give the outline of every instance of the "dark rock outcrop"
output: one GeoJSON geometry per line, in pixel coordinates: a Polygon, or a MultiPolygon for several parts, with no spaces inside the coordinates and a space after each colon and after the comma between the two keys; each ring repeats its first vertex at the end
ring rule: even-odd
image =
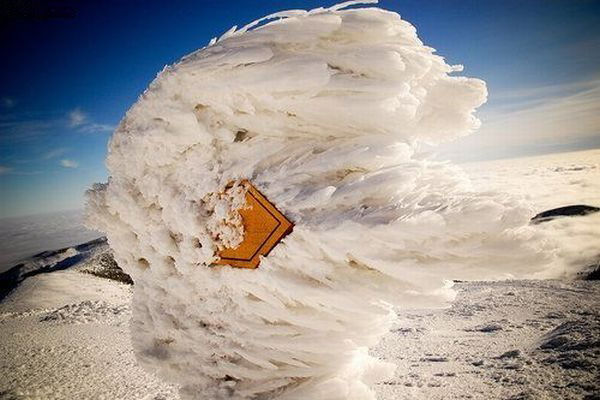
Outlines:
{"type": "Polygon", "coordinates": [[[101,254],[91,262],[89,267],[82,268],[80,271],[84,273],[88,273],[99,277],[114,280],[126,284],[133,285],[133,279],[120,268],[114,259],[112,251],[108,251],[101,254]]]}
{"type": "Polygon", "coordinates": [[[586,205],[571,205],[548,210],[540,213],[534,216],[531,220],[531,224],[537,224],[548,221],[558,218],[563,217],[579,216],[583,216],[600,211],[600,208],[592,206],[586,205]]]}

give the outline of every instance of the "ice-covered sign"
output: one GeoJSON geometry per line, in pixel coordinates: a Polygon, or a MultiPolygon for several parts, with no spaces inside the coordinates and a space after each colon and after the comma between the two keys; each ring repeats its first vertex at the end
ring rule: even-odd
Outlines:
{"type": "MultiPolygon", "coordinates": [[[[293,229],[293,224],[256,189],[248,180],[237,183],[243,187],[246,201],[239,210],[240,220],[243,230],[242,242],[232,247],[222,249],[218,254],[219,258],[216,262],[218,264],[244,268],[257,268],[260,262],[260,257],[265,256],[293,229]]],[[[225,190],[233,190],[234,186],[225,190]]]]}
{"type": "Polygon", "coordinates": [[[332,8],[278,13],[239,30],[233,29],[204,48],[165,68],[126,114],[112,138],[107,159],[110,181],[95,186],[88,199],[89,222],[106,233],[117,261],[135,282],[131,328],[134,348],[141,364],[166,380],[180,384],[183,398],[208,399],[374,399],[371,384],[390,378],[395,366],[369,355],[368,350],[386,333],[395,317],[393,306],[437,307],[453,299],[450,279],[494,279],[543,272],[553,265],[549,245],[527,221],[533,212],[506,194],[476,192],[461,171],[452,165],[431,161],[415,154],[419,143],[435,144],[474,132],[480,124],[473,111],[487,100],[484,81],[456,75],[463,67],[449,65],[418,38],[414,27],[395,13],[372,7],[344,9],[345,4],[332,8]],[[253,270],[214,265],[223,249],[239,247],[244,239],[243,210],[246,200],[242,184],[226,191],[229,183],[249,180],[295,227],[253,270]]]}

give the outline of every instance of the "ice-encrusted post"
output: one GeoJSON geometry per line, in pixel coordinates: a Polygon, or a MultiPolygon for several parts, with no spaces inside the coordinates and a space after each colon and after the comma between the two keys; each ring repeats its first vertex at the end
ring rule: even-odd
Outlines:
{"type": "Polygon", "coordinates": [[[367,351],[387,332],[395,316],[393,306],[437,307],[454,297],[447,280],[509,277],[542,270],[550,262],[532,228],[525,226],[529,214],[507,197],[492,193],[476,194],[456,167],[413,157],[415,143],[437,144],[470,133],[480,125],[473,111],[487,99],[486,85],[482,80],[449,75],[457,70],[418,39],[415,28],[397,14],[372,7],[344,9],[354,1],[330,8],[278,13],[238,30],[234,29],[161,72],[121,122],[112,139],[107,159],[110,181],[90,190],[88,210],[93,227],[105,231],[118,263],[135,280],[131,329],[138,362],[164,379],[180,384],[183,398],[210,399],[375,399],[370,385],[390,377],[394,366],[371,357],[367,351]],[[261,260],[259,269],[245,270],[213,265],[223,240],[235,244],[243,230],[235,216],[237,196],[218,197],[229,182],[247,179],[295,224],[294,231],[261,260]]]}

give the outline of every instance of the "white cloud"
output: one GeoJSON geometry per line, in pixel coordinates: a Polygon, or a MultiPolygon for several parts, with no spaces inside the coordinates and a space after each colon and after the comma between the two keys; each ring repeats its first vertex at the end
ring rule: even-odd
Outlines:
{"type": "Polygon", "coordinates": [[[91,120],[81,109],[77,108],[66,115],[53,113],[44,113],[24,112],[0,115],[0,145],[9,146],[24,142],[38,141],[52,134],[66,126],[79,132],[88,133],[111,132],[115,127],[111,125],[97,123],[91,120]]]}
{"type": "Polygon", "coordinates": [[[58,126],[57,120],[32,117],[28,115],[23,117],[18,115],[8,115],[0,119],[0,144],[10,143],[11,145],[17,142],[36,140],[40,137],[46,135],[48,131],[52,130],[58,126]]]}
{"type": "Polygon", "coordinates": [[[0,175],[3,175],[8,173],[12,171],[12,168],[4,166],[0,166],[0,175]]]}
{"type": "Polygon", "coordinates": [[[50,151],[44,154],[42,157],[45,160],[47,160],[59,157],[63,155],[68,152],[69,148],[60,147],[62,148],[57,148],[50,151]]]}
{"type": "Polygon", "coordinates": [[[99,124],[92,121],[87,114],[88,113],[83,112],[80,108],[76,108],[68,114],[69,124],[70,127],[88,133],[105,132],[109,132],[114,130],[114,126],[105,124],[99,124]]]}
{"type": "Polygon", "coordinates": [[[88,118],[86,114],[78,108],[77,108],[73,110],[68,114],[69,122],[69,126],[75,128],[79,127],[87,123],[88,118]]]}
{"type": "Polygon", "coordinates": [[[77,168],[79,165],[79,163],[75,161],[68,159],[63,159],[61,160],[60,161],[60,165],[65,168],[77,168]]]}
{"type": "Polygon", "coordinates": [[[516,155],[526,149],[533,149],[554,148],[581,143],[593,143],[600,140],[600,80],[594,80],[515,91],[511,93],[504,93],[495,98],[493,93],[490,94],[490,102],[497,102],[497,106],[491,106],[479,115],[483,125],[479,131],[448,146],[442,152],[461,156],[465,155],[470,158],[478,153],[486,157],[516,155]]]}
{"type": "Polygon", "coordinates": [[[542,99],[538,104],[521,109],[491,114],[484,122],[482,133],[495,138],[504,142],[508,139],[510,144],[534,144],[540,141],[563,142],[571,142],[577,139],[581,139],[600,134],[600,80],[590,82],[584,87],[574,93],[559,94],[542,99]]]}
{"type": "Polygon", "coordinates": [[[81,129],[82,131],[90,133],[101,132],[111,132],[113,131],[115,127],[111,125],[103,124],[92,123],[88,123],[84,125],[83,125],[81,129]]]}

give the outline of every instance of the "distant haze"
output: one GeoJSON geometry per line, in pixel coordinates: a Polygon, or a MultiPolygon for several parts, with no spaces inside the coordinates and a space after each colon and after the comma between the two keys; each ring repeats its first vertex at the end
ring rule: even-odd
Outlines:
{"type": "Polygon", "coordinates": [[[83,225],[83,210],[73,210],[55,213],[0,219],[0,272],[4,272],[20,261],[33,255],[46,250],[51,250],[76,245],[100,237],[101,233],[87,229],[83,225]]]}

